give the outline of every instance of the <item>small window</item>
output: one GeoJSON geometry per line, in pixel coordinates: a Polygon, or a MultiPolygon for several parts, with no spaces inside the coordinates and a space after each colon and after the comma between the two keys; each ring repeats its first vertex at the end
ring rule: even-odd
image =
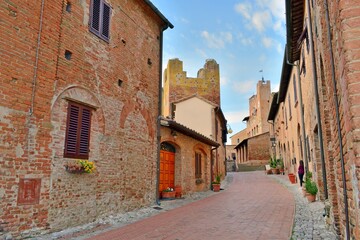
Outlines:
{"type": "Polygon", "coordinates": [[[288,98],[289,110],[289,119],[293,118],[292,117],[291,104],[290,94],[288,98]]]}
{"type": "Polygon", "coordinates": [[[195,155],[195,177],[197,178],[201,178],[202,175],[201,166],[202,168],[201,163],[201,154],[196,152],[195,155]]]}
{"type": "Polygon", "coordinates": [[[65,148],[64,157],[73,158],[88,159],[89,155],[89,148],[91,124],[91,113],[92,109],[83,105],[72,102],[69,102],[68,108],[67,123],[66,129],[65,148]]]}
{"type": "Polygon", "coordinates": [[[102,39],[108,42],[109,42],[110,37],[109,33],[110,29],[110,24],[111,8],[109,4],[108,4],[103,0],[92,0],[91,2],[90,15],[91,13],[90,20],[90,31],[102,39]]]}
{"type": "Polygon", "coordinates": [[[297,93],[296,82],[296,78],[294,74],[293,78],[293,82],[294,94],[294,103],[298,102],[297,101],[297,93]]]}

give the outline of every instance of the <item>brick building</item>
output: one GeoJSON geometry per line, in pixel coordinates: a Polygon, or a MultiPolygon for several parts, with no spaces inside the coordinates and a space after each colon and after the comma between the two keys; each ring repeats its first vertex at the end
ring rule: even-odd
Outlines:
{"type": "Polygon", "coordinates": [[[185,195],[190,193],[209,190],[211,185],[211,177],[216,169],[213,169],[212,159],[214,159],[214,150],[221,145],[210,138],[203,135],[171,119],[163,118],[161,121],[161,151],[159,192],[168,187],[181,186],[182,194],[185,195]]]}
{"type": "Polygon", "coordinates": [[[236,155],[236,160],[238,164],[243,163],[254,165],[262,165],[268,163],[270,156],[269,147],[269,124],[267,121],[267,116],[269,111],[271,91],[270,90],[270,81],[262,81],[257,82],[257,93],[249,98],[249,115],[242,120],[247,122],[246,128],[230,137],[231,139],[232,145],[235,145],[236,155]]]}
{"type": "Polygon", "coordinates": [[[151,204],[156,200],[157,188],[158,136],[161,130],[156,124],[160,111],[162,44],[162,32],[173,25],[148,0],[120,1],[116,0],[46,1],[28,1],[12,0],[0,2],[0,77],[0,225],[0,237],[10,234],[15,238],[54,231],[89,222],[101,217],[130,210],[151,204]],[[78,158],[95,163],[96,169],[94,173],[73,174],[65,170],[64,165],[75,163],[78,158]]]}
{"type": "Polygon", "coordinates": [[[223,178],[226,173],[226,146],[225,148],[227,129],[227,123],[220,106],[220,75],[219,66],[214,59],[207,59],[204,67],[199,70],[196,78],[188,77],[185,71],[183,71],[183,63],[178,59],[170,59],[164,72],[163,91],[163,109],[162,114],[166,117],[172,119],[181,124],[219,143],[218,147],[214,149],[213,158],[211,162],[212,168],[211,181],[216,174],[221,174],[223,178]]]}
{"type": "Polygon", "coordinates": [[[325,217],[331,228],[339,234],[342,239],[360,239],[359,178],[358,168],[360,167],[358,154],[359,150],[358,131],[360,124],[358,120],[360,113],[358,109],[360,84],[358,80],[360,75],[359,54],[360,45],[359,34],[360,25],[358,19],[360,12],[356,1],[327,1],[323,0],[313,1],[302,1],[286,0],[287,42],[280,86],[277,99],[272,101],[268,119],[274,121],[273,130],[276,154],[288,159],[289,171],[296,171],[299,162],[294,160],[304,159],[307,170],[313,171],[313,177],[319,188],[318,199],[325,202],[325,217]]]}

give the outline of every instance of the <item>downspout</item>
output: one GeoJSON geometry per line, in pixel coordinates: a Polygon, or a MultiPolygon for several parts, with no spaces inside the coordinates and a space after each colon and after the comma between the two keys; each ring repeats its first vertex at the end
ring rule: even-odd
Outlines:
{"type": "MultiPolygon", "coordinates": [[[[268,123],[272,125],[273,138],[274,137],[275,139],[275,133],[274,124],[274,120],[267,120],[268,123]]],[[[276,159],[277,158],[276,153],[276,146],[273,146],[273,144],[271,141],[271,149],[274,150],[273,155],[276,159]]],[[[270,136],[271,138],[271,135],[270,136]]],[[[276,144],[276,141],[275,142],[276,144]]]]}
{"type": "Polygon", "coordinates": [[[319,105],[319,98],[317,80],[316,63],[315,58],[314,45],[312,31],[310,2],[311,1],[307,0],[307,6],[308,18],[307,20],[308,32],[310,40],[310,44],[312,63],[313,80],[314,84],[315,100],[315,105],[316,113],[318,128],[319,139],[320,151],[321,162],[322,166],[324,191],[325,199],[328,199],[327,181],[326,174],[324,150],[323,142],[322,129],[321,119],[319,105]]]}
{"type": "Polygon", "coordinates": [[[29,114],[31,117],[34,111],[34,107],[35,95],[37,80],[37,72],[38,68],[39,52],[40,48],[41,36],[43,21],[44,3],[45,0],[42,0],[41,5],[40,16],[39,29],[37,41],[37,45],[36,52],[34,68],[34,72],[32,84],[32,88],[31,103],[29,111],[29,114]]]}
{"type": "MultiPolygon", "coordinates": [[[[304,142],[303,155],[305,158],[305,172],[308,172],[308,161],[309,157],[306,150],[308,146],[307,145],[305,128],[304,113],[303,102],[302,95],[302,91],[300,73],[300,68],[299,64],[291,63],[290,63],[288,59],[288,55],[286,55],[287,60],[287,64],[291,65],[292,66],[296,66],[297,70],[298,85],[299,91],[300,110],[302,128],[303,142],[304,142]]],[[[286,51],[288,54],[287,50],[287,46],[286,49],[286,51]]]]}
{"type": "Polygon", "coordinates": [[[214,176],[213,168],[213,164],[212,164],[214,156],[213,151],[213,150],[217,150],[218,147],[215,147],[211,149],[211,153],[210,166],[210,175],[211,173],[210,179],[211,177],[210,185],[210,189],[212,189],[212,182],[214,181],[213,174],[214,176]]]}
{"type": "Polygon", "coordinates": [[[163,51],[163,32],[170,26],[167,24],[161,28],[160,35],[160,39],[159,66],[159,78],[158,82],[159,86],[158,85],[159,90],[158,95],[159,93],[158,106],[157,129],[157,154],[156,175],[156,190],[155,194],[156,198],[156,205],[160,205],[159,197],[160,199],[159,193],[160,173],[160,156],[161,136],[161,121],[162,101],[162,71],[163,51]]]}
{"type": "Polygon", "coordinates": [[[325,14],[327,29],[327,36],[329,44],[329,51],[331,66],[332,77],[334,96],[335,109],[336,115],[336,119],[338,135],[340,154],[341,171],[343,183],[343,192],[345,212],[346,228],[346,239],[350,239],[349,215],[348,210],[347,188],[346,183],[345,166],[343,152],[343,148],[341,132],[341,126],[339,106],[339,102],[337,92],[337,86],[335,78],[335,70],[333,53],[331,36],[330,31],[331,31],[328,6],[327,0],[325,0],[324,3],[325,10],[325,14]]]}

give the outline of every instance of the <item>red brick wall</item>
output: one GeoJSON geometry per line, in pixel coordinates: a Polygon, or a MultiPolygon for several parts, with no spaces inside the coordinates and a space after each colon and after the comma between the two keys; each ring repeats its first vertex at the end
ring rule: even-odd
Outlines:
{"type": "Polygon", "coordinates": [[[64,1],[45,1],[36,77],[34,81],[34,69],[40,18],[41,1],[28,1],[12,0],[0,2],[0,17],[1,21],[0,34],[0,75],[0,222],[8,222],[4,226],[4,231],[12,233],[16,237],[25,230],[37,228],[37,232],[52,231],[92,221],[101,216],[112,214],[151,204],[155,200],[156,140],[156,119],[158,115],[159,70],[160,36],[161,21],[144,1],[109,1],[112,7],[110,43],[105,42],[88,31],[90,1],[71,1],[71,13],[65,11],[64,1]],[[63,153],[67,111],[67,98],[95,106],[97,110],[93,111],[89,160],[94,161],[97,167],[96,173],[78,175],[65,172],[63,165],[73,159],[64,158],[63,153]],[[41,179],[40,199],[38,204],[24,205],[17,205],[19,179],[37,178],[41,179]],[[70,61],[64,58],[65,49],[73,53],[70,61]],[[121,88],[117,85],[119,79],[123,81],[121,88]],[[36,87],[32,95],[34,82],[36,87]],[[29,114],[32,105],[33,113],[29,114]]]}
{"type": "Polygon", "coordinates": [[[176,132],[176,137],[172,137],[170,128],[165,127],[161,127],[161,142],[166,142],[174,146],[176,150],[175,155],[175,185],[181,185],[184,195],[189,194],[200,191],[205,191],[210,189],[211,181],[211,146],[205,144],[199,141],[178,132],[176,132]],[[195,172],[195,151],[201,152],[202,158],[202,182],[196,183],[195,172]]]}
{"type": "MultiPolygon", "coordinates": [[[[358,33],[360,28],[358,17],[360,13],[360,9],[354,7],[359,1],[327,1],[329,4],[329,12],[331,29],[332,43],[335,66],[335,78],[337,89],[337,93],[339,100],[341,132],[345,167],[346,186],[349,209],[350,229],[350,237],[356,239],[360,238],[359,192],[359,181],[360,175],[356,169],[360,167],[358,153],[360,149],[357,130],[360,126],[360,124],[357,120],[360,115],[358,108],[359,102],[359,87],[360,67],[359,62],[360,42],[358,33]]],[[[329,197],[333,207],[332,216],[336,228],[340,230],[342,237],[345,238],[345,216],[343,184],[343,180],[341,172],[342,168],[340,162],[340,152],[338,134],[338,130],[336,126],[336,118],[334,96],[334,86],[332,82],[331,61],[330,63],[329,43],[327,37],[327,27],[324,16],[323,1],[319,1],[315,7],[314,11],[318,14],[316,25],[319,32],[319,36],[317,40],[317,61],[319,74],[322,74],[322,91],[323,97],[321,107],[323,113],[329,112],[330,117],[322,119],[326,127],[324,131],[330,151],[327,160],[327,178],[329,190],[329,197]]]]}
{"type": "Polygon", "coordinates": [[[254,161],[261,161],[265,163],[269,162],[270,157],[270,153],[269,149],[270,147],[270,143],[269,139],[270,139],[269,133],[265,133],[265,134],[258,135],[254,137],[248,139],[247,145],[248,147],[247,151],[248,153],[248,160],[249,162],[254,161]]]}

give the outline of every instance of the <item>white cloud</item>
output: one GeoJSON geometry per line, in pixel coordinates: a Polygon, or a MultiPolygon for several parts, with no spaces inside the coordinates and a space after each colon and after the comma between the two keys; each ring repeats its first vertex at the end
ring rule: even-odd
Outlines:
{"type": "Polygon", "coordinates": [[[250,15],[252,8],[251,4],[249,3],[240,3],[235,5],[235,11],[239,13],[245,18],[250,20],[251,19],[251,15],[250,15]]]}
{"type": "Polygon", "coordinates": [[[226,77],[222,76],[220,76],[220,85],[223,86],[227,85],[228,83],[228,79],[226,77]]]}
{"type": "Polygon", "coordinates": [[[259,32],[263,32],[271,23],[271,16],[269,12],[267,11],[263,11],[265,12],[256,12],[253,14],[252,21],[253,25],[259,32]]]}
{"type": "Polygon", "coordinates": [[[267,37],[263,37],[262,40],[263,45],[267,48],[268,48],[272,47],[273,43],[273,40],[272,39],[267,37]]]}
{"type": "Polygon", "coordinates": [[[249,115],[248,111],[238,111],[236,112],[224,112],[225,117],[228,123],[229,124],[242,123],[243,118],[249,115]]]}
{"type": "Polygon", "coordinates": [[[263,32],[269,28],[273,28],[279,35],[284,35],[285,31],[284,24],[285,26],[285,4],[283,0],[258,0],[254,1],[249,1],[242,3],[236,4],[234,8],[236,12],[243,16],[250,28],[254,28],[259,32],[263,32]]]}
{"type": "Polygon", "coordinates": [[[232,43],[233,39],[232,34],[231,32],[222,32],[217,35],[208,33],[210,32],[204,31],[201,34],[201,35],[205,40],[206,41],[209,48],[221,49],[224,48],[226,43],[232,43]]]}
{"type": "Polygon", "coordinates": [[[273,84],[272,87],[271,92],[278,92],[279,90],[279,83],[275,83],[277,84],[273,84]]]}
{"type": "Polygon", "coordinates": [[[254,91],[254,89],[256,86],[256,81],[252,80],[247,80],[249,81],[234,82],[233,85],[233,89],[237,92],[242,94],[252,92],[250,91],[254,91]]]}

